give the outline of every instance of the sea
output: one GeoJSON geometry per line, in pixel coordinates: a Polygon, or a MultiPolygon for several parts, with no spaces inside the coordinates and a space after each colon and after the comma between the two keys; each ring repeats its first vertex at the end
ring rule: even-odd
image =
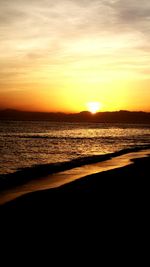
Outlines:
{"type": "Polygon", "coordinates": [[[43,121],[0,121],[0,175],[3,175],[15,172],[18,170],[37,165],[66,162],[79,158],[83,159],[89,156],[102,155],[122,150],[122,149],[138,147],[143,148],[148,145],[150,145],[150,125],[144,124],[128,124],[94,123],[70,123],[43,121]]]}

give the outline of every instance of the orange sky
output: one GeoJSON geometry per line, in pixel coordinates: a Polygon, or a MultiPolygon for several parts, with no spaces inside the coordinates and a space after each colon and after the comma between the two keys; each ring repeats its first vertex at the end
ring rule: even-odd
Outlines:
{"type": "Polygon", "coordinates": [[[54,1],[50,0],[36,1],[30,0],[1,0],[0,36],[0,108],[13,108],[25,110],[50,111],[78,112],[87,109],[87,103],[95,101],[101,103],[102,110],[118,110],[122,109],[150,111],[150,49],[149,45],[150,41],[149,23],[150,15],[150,0],[128,0],[124,1],[118,0],[58,0],[54,1]]]}

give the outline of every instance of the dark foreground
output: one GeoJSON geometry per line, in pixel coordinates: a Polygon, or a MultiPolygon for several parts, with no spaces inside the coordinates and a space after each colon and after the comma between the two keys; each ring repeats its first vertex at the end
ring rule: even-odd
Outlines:
{"type": "Polygon", "coordinates": [[[129,208],[131,212],[138,208],[141,209],[146,207],[148,202],[148,186],[150,174],[150,156],[143,158],[134,160],[133,164],[120,168],[88,176],[58,188],[32,193],[23,196],[0,207],[1,211],[2,211],[14,214],[17,210],[18,214],[22,213],[24,214],[30,211],[41,213],[45,212],[51,216],[58,215],[63,219],[63,214],[78,214],[78,211],[83,212],[89,212],[90,215],[95,210],[101,213],[101,210],[105,209],[108,210],[111,206],[111,209],[123,209],[123,207],[129,208]]]}
{"type": "Polygon", "coordinates": [[[34,255],[34,261],[40,257],[43,248],[42,261],[48,255],[50,262],[54,256],[55,262],[63,259],[71,261],[86,259],[89,261],[90,256],[93,265],[93,259],[100,260],[97,262],[109,261],[117,263],[124,262],[135,262],[135,258],[143,264],[146,252],[148,256],[148,244],[149,218],[149,197],[150,157],[135,160],[134,164],[121,168],[86,177],[56,189],[48,190],[29,194],[21,197],[0,207],[0,212],[2,225],[0,234],[4,234],[4,238],[1,243],[7,253],[7,258],[10,258],[8,246],[12,252],[14,247],[16,255],[15,262],[19,257],[20,250],[23,254],[22,260],[26,259],[28,255],[34,255]],[[67,258],[71,255],[71,260],[67,258]],[[3,245],[5,240],[6,246],[3,245]],[[145,251],[141,254],[142,249],[145,251]],[[18,246],[16,250],[16,242],[18,246]]]}

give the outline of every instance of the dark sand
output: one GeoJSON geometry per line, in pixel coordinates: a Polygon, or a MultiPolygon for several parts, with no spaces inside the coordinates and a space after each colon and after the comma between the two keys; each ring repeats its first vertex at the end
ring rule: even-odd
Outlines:
{"type": "Polygon", "coordinates": [[[148,146],[143,150],[140,148],[132,148],[123,150],[113,153],[104,155],[100,155],[89,157],[81,158],[74,160],[70,162],[66,162],[58,164],[50,164],[33,166],[30,168],[21,169],[14,173],[3,176],[5,177],[0,177],[0,206],[6,203],[24,195],[38,191],[46,190],[48,189],[57,188],[74,181],[83,177],[93,175],[99,172],[100,178],[102,172],[106,172],[106,171],[120,168],[131,164],[133,159],[145,157],[148,154],[150,154],[150,150],[148,146]]]}
{"type": "Polygon", "coordinates": [[[147,206],[148,200],[148,188],[150,173],[150,156],[142,158],[134,159],[132,164],[119,168],[95,174],[87,176],[57,188],[30,193],[5,204],[1,208],[2,211],[9,211],[25,212],[38,210],[38,214],[45,212],[53,217],[54,214],[59,214],[63,220],[63,215],[72,213],[76,214],[79,210],[84,213],[89,211],[89,215],[94,209],[98,209],[99,213],[101,213],[101,209],[106,209],[106,213],[110,206],[112,210],[118,207],[118,209],[123,209],[123,207],[127,207],[131,213],[138,209],[143,209],[147,206]]]}
{"type": "MultiPolygon", "coordinates": [[[[36,249],[35,259],[40,254],[43,247],[51,261],[54,249],[55,261],[61,258],[61,251],[67,258],[71,255],[70,252],[73,251],[74,255],[71,259],[78,258],[78,248],[80,248],[80,255],[88,259],[91,254],[93,263],[93,257],[92,250],[96,251],[98,257],[101,261],[101,254],[105,256],[105,263],[108,258],[112,261],[114,256],[117,263],[123,262],[127,259],[131,263],[131,257],[139,261],[139,256],[143,248],[145,253],[148,249],[147,243],[149,226],[149,188],[150,166],[150,157],[135,159],[132,164],[126,166],[111,170],[87,176],[75,181],[57,188],[30,193],[25,195],[5,204],[0,207],[1,222],[1,233],[4,234],[4,239],[7,244],[6,246],[7,256],[9,259],[11,254],[8,254],[8,247],[10,244],[11,250],[14,246],[18,259],[19,251],[15,246],[17,244],[24,254],[23,259],[27,257],[29,247],[31,255],[36,249]],[[19,237],[19,242],[16,236],[16,232],[19,237]],[[30,242],[33,238],[34,242],[30,242]]],[[[142,264],[146,254],[142,254],[142,264]]],[[[2,248],[4,243],[2,238],[2,248]]]]}

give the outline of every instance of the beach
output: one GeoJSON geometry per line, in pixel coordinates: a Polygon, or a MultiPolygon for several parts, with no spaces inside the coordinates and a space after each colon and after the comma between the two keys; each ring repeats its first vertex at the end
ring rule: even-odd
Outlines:
{"type": "Polygon", "coordinates": [[[63,212],[70,209],[70,204],[73,203],[78,207],[88,208],[89,203],[100,208],[107,205],[111,206],[114,205],[125,205],[131,203],[131,205],[137,207],[138,203],[143,203],[144,199],[146,201],[147,196],[146,192],[147,190],[148,182],[150,171],[150,157],[149,152],[143,157],[135,158],[129,161],[131,162],[124,166],[100,172],[86,176],[71,182],[65,184],[58,187],[45,190],[39,190],[35,192],[31,192],[24,195],[6,203],[0,206],[2,210],[13,210],[25,211],[38,209],[38,211],[54,212],[54,210],[59,212],[63,212]]]}

